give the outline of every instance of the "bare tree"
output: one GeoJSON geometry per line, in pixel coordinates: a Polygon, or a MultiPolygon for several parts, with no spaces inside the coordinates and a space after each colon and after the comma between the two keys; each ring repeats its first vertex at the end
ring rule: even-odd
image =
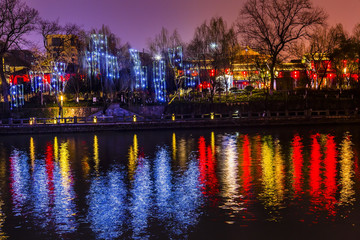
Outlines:
{"type": "MultiPolygon", "coordinates": [[[[31,8],[24,3],[19,0],[0,0],[0,58],[1,62],[6,53],[13,47],[19,47],[20,44],[24,43],[24,35],[34,30],[38,15],[37,10],[31,8]]],[[[8,94],[9,88],[4,71],[1,64],[0,70],[0,74],[2,91],[5,103],[6,109],[7,110],[9,109],[8,98],[8,94]]]]}
{"type": "Polygon", "coordinates": [[[332,53],[334,49],[340,46],[341,40],[338,35],[338,26],[333,27],[329,29],[325,26],[316,29],[310,36],[309,43],[308,47],[305,47],[303,53],[304,59],[305,59],[309,74],[309,78],[313,87],[319,89],[323,84],[324,80],[331,69],[331,59],[332,53]]]}
{"type": "Polygon", "coordinates": [[[211,98],[213,98],[216,89],[221,88],[222,82],[227,86],[227,81],[221,81],[221,79],[225,79],[226,72],[232,70],[234,61],[236,60],[236,55],[239,50],[236,33],[233,27],[228,27],[225,21],[220,17],[214,17],[208,22],[210,23],[204,22],[203,24],[196,28],[193,40],[192,40],[188,46],[188,53],[190,58],[198,63],[200,69],[204,70],[201,74],[201,79],[211,83],[211,98]],[[207,69],[211,69],[213,72],[208,73],[207,69]]]}
{"type": "Polygon", "coordinates": [[[148,40],[148,45],[150,52],[152,56],[157,58],[161,57],[165,62],[166,66],[166,71],[167,87],[174,88],[178,90],[181,85],[181,78],[178,77],[176,73],[177,69],[170,66],[170,62],[168,57],[168,53],[169,49],[174,49],[180,46],[184,49],[184,44],[181,39],[180,35],[176,29],[171,33],[167,29],[162,26],[161,32],[154,37],[156,38],[148,40]]]}
{"type": "Polygon", "coordinates": [[[250,47],[262,53],[270,56],[269,63],[269,69],[271,78],[270,89],[274,89],[275,71],[276,66],[279,62],[279,58],[283,57],[292,43],[300,39],[307,38],[312,30],[316,27],[325,23],[327,16],[322,9],[313,7],[312,3],[308,0],[248,0],[241,10],[237,25],[239,32],[250,47]]]}

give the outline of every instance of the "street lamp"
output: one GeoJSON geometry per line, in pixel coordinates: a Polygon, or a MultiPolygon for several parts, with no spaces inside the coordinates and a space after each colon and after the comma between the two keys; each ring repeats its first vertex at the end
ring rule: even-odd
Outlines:
{"type": "Polygon", "coordinates": [[[60,95],[60,99],[59,110],[59,118],[63,118],[63,106],[64,96],[62,95],[60,95]]]}

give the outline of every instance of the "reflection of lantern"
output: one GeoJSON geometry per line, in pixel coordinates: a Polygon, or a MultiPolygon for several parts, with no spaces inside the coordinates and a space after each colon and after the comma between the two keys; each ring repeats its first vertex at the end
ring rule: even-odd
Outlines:
{"type": "Polygon", "coordinates": [[[192,71],[191,75],[194,77],[198,76],[198,72],[194,70],[195,71],[192,71]]]}
{"type": "Polygon", "coordinates": [[[358,77],[359,78],[358,74],[353,74],[352,77],[355,81],[358,81],[358,77]]]}

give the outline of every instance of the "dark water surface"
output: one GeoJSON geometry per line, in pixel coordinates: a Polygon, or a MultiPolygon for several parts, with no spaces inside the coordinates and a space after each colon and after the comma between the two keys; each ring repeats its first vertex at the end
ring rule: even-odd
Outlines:
{"type": "Polygon", "coordinates": [[[359,127],[355,125],[345,126],[231,129],[170,131],[116,132],[91,134],[45,135],[21,135],[0,137],[0,238],[21,239],[226,239],[325,239],[358,238],[360,233],[360,177],[359,160],[360,146],[359,127]]]}

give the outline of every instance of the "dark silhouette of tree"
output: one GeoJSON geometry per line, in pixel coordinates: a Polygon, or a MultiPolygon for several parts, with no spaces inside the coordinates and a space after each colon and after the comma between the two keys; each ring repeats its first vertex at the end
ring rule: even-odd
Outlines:
{"type": "Polygon", "coordinates": [[[166,76],[167,88],[170,90],[176,89],[177,91],[181,86],[181,79],[176,77],[176,69],[171,67],[168,54],[169,49],[173,49],[180,46],[184,49],[184,44],[181,39],[180,35],[176,29],[171,33],[163,26],[160,33],[156,35],[154,39],[150,39],[148,42],[148,46],[151,54],[153,58],[161,58],[165,61],[166,67],[166,76]]]}
{"type": "Polygon", "coordinates": [[[248,0],[241,10],[239,18],[237,23],[238,31],[249,46],[259,52],[270,56],[269,63],[269,69],[271,81],[270,86],[271,90],[274,88],[275,70],[280,58],[285,56],[288,51],[290,46],[299,39],[307,38],[313,29],[325,23],[327,16],[322,9],[314,7],[310,0],[248,0]]]}
{"type": "MultiPolygon", "coordinates": [[[[31,8],[21,1],[19,0],[0,0],[0,60],[2,60],[4,56],[11,48],[16,47],[25,42],[23,37],[28,33],[34,30],[36,22],[38,17],[38,13],[36,9],[31,8]]],[[[0,67],[0,74],[2,91],[5,103],[5,110],[8,111],[9,107],[8,98],[9,86],[6,80],[6,77],[2,67],[0,67]]]]}
{"type": "Polygon", "coordinates": [[[239,48],[235,31],[233,27],[228,28],[226,22],[220,17],[214,17],[208,22],[210,23],[204,22],[203,24],[196,28],[193,39],[188,46],[187,50],[189,58],[196,61],[200,69],[206,70],[201,72],[201,80],[211,82],[211,98],[212,100],[216,89],[224,87],[224,84],[226,89],[227,89],[225,77],[226,71],[231,71],[233,68],[233,64],[236,59],[239,48]],[[205,71],[210,68],[212,72],[205,71]]]}

